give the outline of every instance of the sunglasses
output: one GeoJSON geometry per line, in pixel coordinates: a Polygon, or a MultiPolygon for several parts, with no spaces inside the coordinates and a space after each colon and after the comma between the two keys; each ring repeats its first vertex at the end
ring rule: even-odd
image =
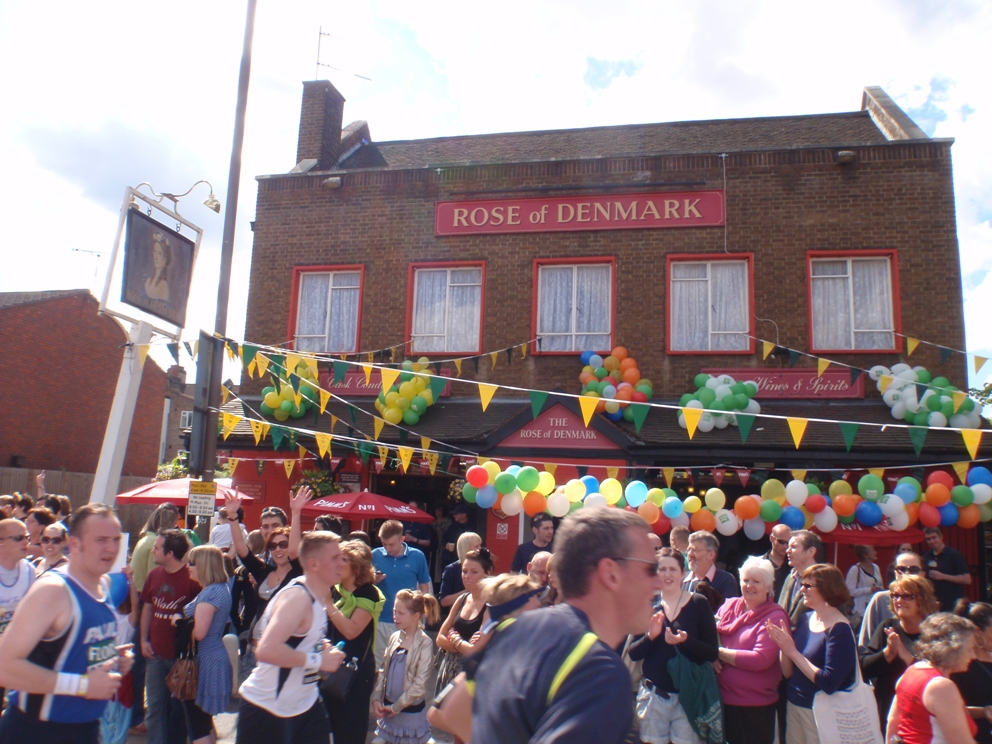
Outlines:
{"type": "Polygon", "coordinates": [[[195,561],[190,560],[189,562],[188,560],[188,567],[196,567],[196,565],[195,561]]]}
{"type": "Polygon", "coordinates": [[[614,557],[613,560],[620,562],[638,562],[647,564],[646,573],[651,577],[656,577],[659,572],[659,566],[656,560],[645,559],[634,557],[614,557]]]}
{"type": "Polygon", "coordinates": [[[802,582],[800,585],[802,589],[806,589],[807,590],[812,589],[816,589],[818,585],[806,582],[802,582]]]}
{"type": "Polygon", "coordinates": [[[908,593],[896,593],[890,592],[890,598],[893,600],[912,601],[917,599],[917,595],[908,593]]]}
{"type": "Polygon", "coordinates": [[[908,573],[912,575],[918,575],[922,573],[922,568],[915,566],[895,566],[894,569],[895,573],[899,574],[904,573],[908,573]]]}
{"type": "Polygon", "coordinates": [[[15,542],[19,543],[27,539],[28,539],[28,535],[24,534],[17,534],[19,535],[14,535],[0,538],[0,541],[7,540],[11,540],[15,542]]]}
{"type": "Polygon", "coordinates": [[[64,537],[41,537],[41,543],[47,545],[49,544],[60,545],[64,542],[64,537]]]}
{"type": "Polygon", "coordinates": [[[288,541],[269,542],[268,550],[273,550],[277,549],[284,550],[288,549],[289,545],[288,541]]]}
{"type": "Polygon", "coordinates": [[[770,538],[772,543],[776,543],[784,545],[788,545],[790,541],[789,539],[782,539],[771,536],[770,538]]]}

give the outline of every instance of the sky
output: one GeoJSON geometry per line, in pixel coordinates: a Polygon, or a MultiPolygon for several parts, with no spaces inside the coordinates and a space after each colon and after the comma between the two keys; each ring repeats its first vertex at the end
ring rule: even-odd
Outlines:
{"type": "MultiPolygon", "coordinates": [[[[992,3],[975,0],[840,0],[827,4],[758,0],[675,2],[664,0],[532,0],[479,7],[461,2],[260,0],[256,20],[227,332],[234,339],[243,337],[257,175],[286,172],[294,166],[303,80],[329,78],[347,99],[344,121],[367,120],[374,140],[689,120],[858,111],[864,86],[881,85],[930,136],[956,139],[952,151],[968,351],[992,358],[992,85],[992,3]]],[[[1,240],[0,292],[90,287],[98,297],[104,283],[125,188],[147,181],[159,192],[183,193],[199,179],[209,180],[225,204],[246,3],[242,0],[174,0],[170,4],[4,0],[0,5],[0,159],[8,176],[0,182],[0,201],[6,220],[1,240]]],[[[180,203],[180,213],[204,229],[183,338],[213,329],[223,217],[201,206],[210,190],[202,184],[180,203]]],[[[992,362],[970,383],[981,385],[992,375],[992,362]]],[[[165,368],[172,360],[161,347],[152,356],[165,368]]]]}

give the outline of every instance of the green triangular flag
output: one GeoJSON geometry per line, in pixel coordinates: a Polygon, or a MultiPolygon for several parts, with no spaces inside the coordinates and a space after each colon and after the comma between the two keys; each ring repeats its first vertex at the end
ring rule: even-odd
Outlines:
{"type": "Polygon", "coordinates": [[[179,343],[168,343],[167,347],[169,351],[175,360],[176,364],[179,364],[179,343]]]}
{"type": "Polygon", "coordinates": [[[632,417],[635,424],[635,430],[639,433],[648,413],[650,412],[650,406],[640,403],[631,404],[632,417]]]}
{"type": "Polygon", "coordinates": [[[350,438],[354,438],[355,431],[352,426],[348,425],[346,427],[347,436],[350,438]]]}
{"type": "Polygon", "coordinates": [[[363,463],[367,464],[373,448],[372,442],[361,442],[357,444],[357,450],[359,451],[363,463]]]}
{"type": "Polygon", "coordinates": [[[505,353],[507,357],[507,364],[511,364],[512,362],[512,347],[505,349],[505,353]]]}
{"type": "Polygon", "coordinates": [[[400,445],[404,445],[408,442],[409,432],[406,430],[401,428],[399,431],[399,441],[400,445]]]}
{"type": "Polygon", "coordinates": [[[852,386],[856,384],[861,375],[863,370],[859,368],[851,367],[849,369],[851,384],[852,386]]]}
{"type": "Polygon", "coordinates": [[[579,478],[584,477],[588,472],[588,466],[577,465],[576,468],[579,478]]]}
{"type": "Polygon", "coordinates": [[[270,431],[273,449],[277,451],[281,449],[281,447],[289,432],[286,428],[279,426],[273,426],[270,431]]]}
{"type": "MultiPolygon", "coordinates": [[[[183,344],[186,350],[188,355],[192,358],[194,357],[191,345],[189,342],[183,342],[183,344]]],[[[263,464],[264,466],[264,461],[263,464]]]]}
{"type": "Polygon", "coordinates": [[[953,350],[949,348],[945,347],[940,347],[940,364],[944,364],[950,357],[953,350]]]}
{"type": "Polygon", "coordinates": [[[289,380],[292,387],[295,393],[299,393],[300,386],[301,382],[299,375],[294,372],[289,375],[289,380]]]}
{"type": "Polygon", "coordinates": [[[908,428],[908,433],[917,456],[921,454],[929,429],[929,427],[918,427],[914,426],[908,428]]]}
{"type": "Polygon", "coordinates": [[[472,358],[476,374],[478,373],[479,369],[479,363],[480,357],[477,356],[472,358]]]}
{"type": "Polygon", "coordinates": [[[451,462],[452,456],[451,454],[441,454],[439,460],[439,465],[442,471],[447,471],[449,467],[451,462]]]}
{"type": "Polygon", "coordinates": [[[750,414],[737,413],[735,415],[739,432],[742,439],[742,443],[746,443],[756,415],[750,414]]]}
{"type": "Polygon", "coordinates": [[[435,376],[430,378],[429,386],[433,396],[434,403],[437,403],[447,384],[447,379],[439,376],[435,376]]]}
{"type": "Polygon", "coordinates": [[[791,368],[795,366],[795,365],[801,357],[803,353],[792,349],[788,349],[789,357],[789,367],[791,368]]]}
{"type": "Polygon", "coordinates": [[[915,385],[917,401],[921,401],[924,395],[927,391],[929,389],[928,384],[924,383],[917,382],[915,385]]]}
{"type": "Polygon", "coordinates": [[[340,361],[332,361],[333,371],[333,381],[335,384],[343,382],[345,377],[345,374],[348,368],[348,365],[340,361]]]}
{"type": "Polygon", "coordinates": [[[440,362],[434,362],[430,365],[433,370],[434,375],[439,376],[441,375],[441,367],[440,362]]]}
{"type": "Polygon", "coordinates": [[[860,425],[856,423],[845,422],[847,423],[839,423],[846,446],[846,451],[850,452],[860,425]]]}
{"type": "Polygon", "coordinates": [[[282,375],[285,371],[285,363],[286,365],[285,355],[270,355],[269,358],[271,364],[279,368],[278,372],[282,375]]]}
{"type": "Polygon", "coordinates": [[[240,348],[238,343],[234,341],[227,339],[226,342],[230,348],[236,358],[239,357],[239,350],[240,348]]]}
{"type": "Polygon", "coordinates": [[[241,348],[243,353],[243,364],[245,369],[247,369],[255,358],[258,351],[258,347],[253,345],[246,344],[242,344],[241,348]]]}
{"type": "Polygon", "coordinates": [[[525,463],[524,461],[520,460],[511,460],[511,465],[518,466],[516,467],[520,468],[524,467],[525,463]]]}
{"type": "Polygon", "coordinates": [[[357,428],[357,423],[355,409],[353,406],[349,406],[348,409],[349,416],[353,425],[357,428]]]}
{"type": "Polygon", "coordinates": [[[535,419],[539,416],[548,397],[549,393],[540,391],[533,390],[528,392],[531,403],[533,419],[535,419]]]}

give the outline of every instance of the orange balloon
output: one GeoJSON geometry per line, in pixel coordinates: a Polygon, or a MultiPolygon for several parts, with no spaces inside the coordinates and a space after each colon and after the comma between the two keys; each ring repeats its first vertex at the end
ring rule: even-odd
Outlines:
{"type": "Polygon", "coordinates": [[[758,517],[760,512],[760,504],[753,498],[749,496],[741,496],[736,501],[733,508],[738,517],[743,520],[746,520],[758,517]]]}
{"type": "Polygon", "coordinates": [[[622,381],[634,385],[641,379],[641,373],[636,367],[621,371],[622,381]]]}
{"type": "Polygon", "coordinates": [[[620,370],[625,371],[629,369],[636,368],[638,367],[636,360],[631,357],[627,357],[622,359],[620,363],[620,370]]]}
{"type": "Polygon", "coordinates": [[[925,492],[925,501],[935,507],[939,507],[948,503],[951,497],[948,488],[942,483],[937,482],[928,486],[925,492]]]}
{"type": "Polygon", "coordinates": [[[969,529],[974,527],[979,523],[981,515],[978,505],[972,504],[959,508],[959,516],[957,526],[962,528],[969,529]]]}
{"type": "Polygon", "coordinates": [[[523,508],[525,513],[529,516],[533,516],[546,510],[547,504],[546,497],[537,491],[533,491],[526,494],[523,499],[523,508]]]}
{"type": "Polygon", "coordinates": [[[637,513],[649,524],[653,524],[657,521],[661,514],[659,507],[655,504],[649,501],[646,501],[637,507],[637,513]]]}
{"type": "Polygon", "coordinates": [[[625,401],[631,401],[634,393],[634,389],[625,387],[625,388],[618,389],[615,398],[616,400],[625,401]]]}
{"type": "Polygon", "coordinates": [[[619,346],[611,350],[611,355],[617,359],[622,362],[624,360],[628,357],[628,351],[625,347],[619,346]]]}
{"type": "Polygon", "coordinates": [[[716,524],[714,514],[705,508],[701,508],[690,517],[690,525],[693,531],[698,531],[702,530],[711,532],[715,530],[716,524]]]}
{"type": "Polygon", "coordinates": [[[833,501],[833,508],[836,514],[843,517],[851,516],[856,510],[857,503],[852,495],[846,494],[839,494],[833,501]]]}
{"type": "Polygon", "coordinates": [[[906,512],[909,518],[908,526],[911,526],[915,524],[918,518],[919,507],[919,503],[915,502],[906,505],[906,512]]]}
{"type": "Polygon", "coordinates": [[[595,409],[597,413],[604,413],[607,400],[605,399],[599,399],[599,400],[595,409]]]}
{"type": "Polygon", "coordinates": [[[613,371],[619,369],[620,365],[620,360],[615,357],[611,355],[606,357],[603,362],[603,367],[608,370],[613,371]]]}
{"type": "Polygon", "coordinates": [[[584,372],[579,375],[579,380],[582,385],[586,385],[589,381],[595,378],[594,373],[584,372]]]}

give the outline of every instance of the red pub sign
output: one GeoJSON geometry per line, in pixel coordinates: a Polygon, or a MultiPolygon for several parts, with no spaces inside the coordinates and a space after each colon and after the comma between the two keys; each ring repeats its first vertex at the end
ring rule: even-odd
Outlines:
{"type": "Polygon", "coordinates": [[[560,404],[555,404],[536,419],[528,423],[499,443],[498,447],[525,447],[535,449],[557,449],[586,450],[619,449],[618,445],[596,430],[585,426],[581,417],[574,414],[560,404]]]}
{"type": "Polygon", "coordinates": [[[828,370],[818,377],[815,369],[808,368],[798,369],[763,369],[745,368],[743,369],[705,369],[701,372],[713,375],[727,374],[739,381],[754,381],[758,387],[757,398],[764,399],[784,398],[788,399],[843,398],[863,398],[865,393],[863,375],[855,383],[851,383],[850,374],[847,369],[836,371],[828,370]]]}
{"type": "Polygon", "coordinates": [[[456,235],[646,229],[712,226],[723,226],[725,221],[724,192],[717,190],[703,191],[581,195],[476,201],[436,202],[435,234],[439,236],[456,235]]]}

